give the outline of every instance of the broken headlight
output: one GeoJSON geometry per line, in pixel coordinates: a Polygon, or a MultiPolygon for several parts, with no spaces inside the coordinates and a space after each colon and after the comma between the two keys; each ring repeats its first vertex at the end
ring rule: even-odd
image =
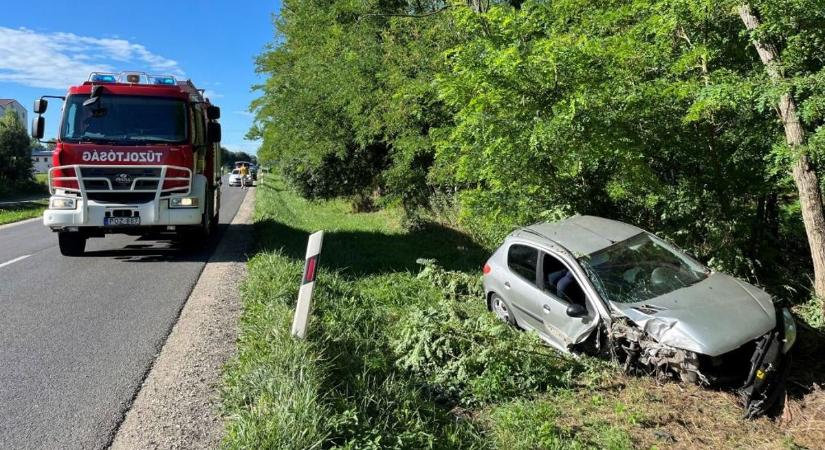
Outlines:
{"type": "Polygon", "coordinates": [[[784,328],[782,353],[786,355],[792,347],[796,339],[797,333],[795,322],[789,309],[782,307],[782,320],[784,328]]]}

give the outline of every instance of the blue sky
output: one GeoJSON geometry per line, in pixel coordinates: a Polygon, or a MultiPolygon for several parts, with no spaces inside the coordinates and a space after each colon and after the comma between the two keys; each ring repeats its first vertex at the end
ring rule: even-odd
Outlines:
{"type": "MultiPolygon", "coordinates": [[[[196,86],[206,89],[210,99],[222,109],[223,145],[231,150],[256,151],[258,143],[244,140],[244,136],[253,120],[247,108],[257,94],[251,91],[251,85],[263,82],[255,73],[254,59],[273,38],[272,16],[280,9],[280,0],[261,1],[251,0],[196,0],[132,1],[39,0],[4,3],[0,17],[0,98],[16,98],[31,112],[32,101],[42,95],[62,95],[68,85],[83,82],[92,70],[138,70],[153,73],[170,73],[192,79],[196,86]]],[[[56,134],[56,105],[50,105],[47,121],[47,136],[56,134]]]]}

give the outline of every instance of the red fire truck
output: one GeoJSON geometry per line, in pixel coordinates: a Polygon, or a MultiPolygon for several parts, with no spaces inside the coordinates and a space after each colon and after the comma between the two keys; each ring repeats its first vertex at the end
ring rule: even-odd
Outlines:
{"type": "Polygon", "coordinates": [[[44,213],[44,224],[57,233],[61,254],[78,257],[84,253],[87,239],[113,233],[151,235],[174,232],[183,245],[190,248],[204,244],[216,225],[220,204],[220,109],[212,105],[190,81],[179,81],[173,76],[157,76],[140,72],[92,73],[85,83],[70,87],[65,97],[44,96],[34,102],[33,137],[42,140],[48,97],[62,100],[62,116],[48,180],[50,193],[49,206],[44,213]]]}

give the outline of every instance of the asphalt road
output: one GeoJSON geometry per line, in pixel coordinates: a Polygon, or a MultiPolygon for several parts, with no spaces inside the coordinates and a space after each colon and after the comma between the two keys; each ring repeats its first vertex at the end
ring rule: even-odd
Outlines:
{"type": "MultiPolygon", "coordinates": [[[[131,236],[113,235],[88,241],[86,257],[70,258],[60,256],[56,236],[38,221],[0,228],[0,448],[101,448],[107,445],[177,318],[213,247],[197,253],[180,252],[167,240],[145,240],[131,236]]],[[[220,219],[223,228],[232,220],[243,198],[241,188],[229,188],[224,183],[220,219]]]]}

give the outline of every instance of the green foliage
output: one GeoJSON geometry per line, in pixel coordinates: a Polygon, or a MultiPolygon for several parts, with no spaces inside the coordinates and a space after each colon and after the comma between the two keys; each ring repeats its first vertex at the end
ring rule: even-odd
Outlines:
{"type": "MultiPolygon", "coordinates": [[[[238,359],[227,368],[223,402],[231,420],[224,444],[232,448],[486,448],[477,425],[450,412],[449,405],[438,402],[419,382],[397,367],[389,343],[393,325],[404,318],[408,309],[436,302],[442,293],[428,282],[403,270],[384,273],[388,266],[400,264],[399,255],[386,252],[385,240],[359,238],[358,233],[389,236],[400,231],[386,213],[352,215],[341,201],[309,203],[282,189],[283,185],[268,177],[260,188],[256,212],[256,233],[263,250],[249,262],[249,278],[243,288],[244,306],[238,359]],[[288,333],[300,272],[306,234],[322,226],[327,229],[324,257],[315,294],[313,316],[307,341],[294,340],[288,333]]],[[[454,255],[454,247],[441,245],[442,255],[454,255]]]]}
{"type": "MultiPolygon", "coordinates": [[[[733,396],[690,386],[622,375],[612,364],[587,358],[568,361],[540,343],[536,336],[500,325],[486,309],[480,290],[479,271],[484,255],[448,228],[432,229],[425,233],[400,229],[397,207],[365,214],[352,214],[344,200],[308,201],[285,189],[276,177],[266,177],[256,192],[255,235],[260,250],[249,262],[249,276],[242,290],[244,304],[238,357],[225,369],[224,406],[229,421],[223,444],[229,448],[369,448],[426,449],[651,448],[676,442],[681,446],[744,447],[775,447],[792,435],[767,420],[744,421],[733,396]],[[299,283],[307,234],[320,228],[327,230],[307,341],[296,340],[289,335],[294,300],[299,283]],[[414,254],[426,256],[415,263],[414,254]],[[694,438],[697,427],[704,433],[694,438]]],[[[819,442],[815,433],[808,433],[809,442],[819,442]]],[[[794,431],[793,438],[807,434],[794,431]]]]}
{"type": "MultiPolygon", "coordinates": [[[[455,292],[451,287],[437,303],[412,310],[398,322],[398,331],[392,337],[392,349],[398,357],[396,365],[423,381],[427,389],[444,402],[473,406],[525,396],[544,391],[551,386],[563,386],[568,382],[577,365],[560,357],[558,353],[543,344],[537,336],[519,332],[498,321],[488,313],[477,295],[458,300],[448,298],[455,292]]],[[[445,273],[435,275],[430,267],[430,276],[443,281],[449,275],[445,273]]]]}
{"type": "Polygon", "coordinates": [[[493,2],[480,13],[461,3],[426,2],[358,0],[289,0],[276,22],[277,42],[258,58],[258,71],[267,77],[254,104],[257,122],[251,134],[263,138],[262,156],[277,162],[289,183],[307,198],[354,197],[376,199],[381,206],[401,205],[406,211],[405,225],[414,227],[447,204],[462,228],[490,247],[516,226],[585,212],[634,223],[668,237],[718,268],[755,280],[783,297],[806,290],[799,273],[810,273],[805,237],[800,220],[788,213],[797,209],[795,188],[787,170],[796,156],[787,149],[775,111],[776,100],[785,92],[793,93],[810,137],[805,149],[821,168],[825,146],[825,90],[822,0],[753,1],[752,5],[764,24],[749,36],[736,12],[737,2],[697,0],[493,2]],[[786,82],[770,82],[750,40],[754,38],[767,40],[780,48],[786,82]]]}
{"type": "Polygon", "coordinates": [[[816,297],[812,296],[809,300],[794,307],[794,312],[806,322],[810,326],[817,329],[825,330],[825,312],[822,308],[822,301],[816,297]]]}
{"type": "Polygon", "coordinates": [[[31,142],[24,124],[21,123],[16,113],[10,109],[0,119],[0,183],[5,185],[26,183],[32,181],[32,164],[30,150],[31,142]]]}
{"type": "Polygon", "coordinates": [[[264,94],[252,104],[258,122],[250,135],[263,138],[262,158],[279,162],[282,173],[292,186],[308,198],[330,198],[336,196],[352,196],[378,190],[411,210],[428,201],[427,170],[432,161],[433,151],[428,129],[449,119],[435,93],[432,76],[444,63],[438,58],[433,58],[448,47],[452,35],[449,21],[437,14],[423,22],[397,19],[385,15],[434,11],[443,5],[439,2],[410,4],[398,1],[380,2],[369,0],[350,2],[328,2],[313,0],[288,0],[275,24],[279,43],[258,57],[258,71],[269,77],[258,89],[264,94]]]}
{"type": "Polygon", "coordinates": [[[424,267],[417,277],[438,289],[441,294],[434,303],[408,309],[392,337],[391,345],[397,357],[396,365],[426,382],[426,387],[443,401],[459,403],[468,407],[525,396],[544,391],[551,386],[564,386],[572,375],[583,368],[578,364],[565,359],[545,345],[533,334],[521,333],[495,319],[485,308],[480,276],[445,270],[432,260],[418,260],[424,267]]]}
{"type": "Polygon", "coordinates": [[[257,157],[246,153],[241,151],[237,152],[233,152],[223,147],[220,148],[221,154],[221,161],[222,165],[232,167],[236,161],[246,161],[254,163],[257,163],[257,157]]]}

